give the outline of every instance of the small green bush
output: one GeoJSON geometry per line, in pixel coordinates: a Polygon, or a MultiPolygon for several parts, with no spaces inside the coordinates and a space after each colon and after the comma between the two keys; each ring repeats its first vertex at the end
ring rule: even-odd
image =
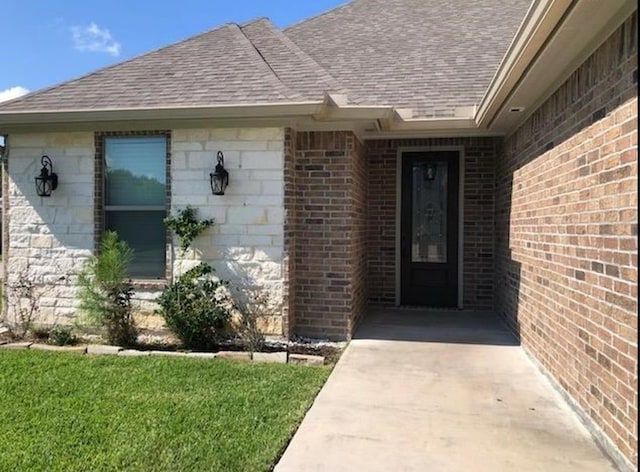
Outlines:
{"type": "Polygon", "coordinates": [[[161,308],[157,311],[164,319],[167,325],[187,348],[202,350],[211,350],[217,348],[223,329],[230,317],[230,301],[224,288],[228,282],[212,279],[214,269],[206,263],[201,263],[179,277],[165,288],[157,300],[161,308]]]}
{"type": "Polygon", "coordinates": [[[179,238],[181,249],[185,253],[192,243],[201,233],[214,224],[214,220],[212,219],[199,221],[197,218],[197,209],[188,206],[183,210],[178,211],[177,215],[164,218],[165,225],[175,233],[179,238]]]}
{"type": "Polygon", "coordinates": [[[71,327],[65,326],[55,326],[50,330],[48,338],[48,343],[59,346],[72,345],[77,343],[77,338],[73,332],[71,327]]]}
{"type": "Polygon", "coordinates": [[[127,276],[127,271],[133,252],[124,241],[120,241],[115,232],[109,231],[103,237],[98,254],[90,257],[85,264],[78,277],[80,309],[87,314],[94,323],[106,329],[107,338],[110,343],[123,346],[130,346],[135,344],[137,337],[137,331],[133,317],[131,301],[133,294],[133,286],[127,276]]]}

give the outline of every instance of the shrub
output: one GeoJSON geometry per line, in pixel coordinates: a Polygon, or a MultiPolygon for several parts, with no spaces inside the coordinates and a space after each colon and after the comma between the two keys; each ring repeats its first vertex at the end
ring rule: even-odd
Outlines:
{"type": "Polygon", "coordinates": [[[78,277],[80,309],[85,312],[94,323],[106,329],[107,338],[110,343],[125,346],[130,346],[136,343],[137,332],[133,318],[131,300],[133,293],[133,287],[127,276],[127,271],[133,252],[124,241],[120,241],[115,232],[108,231],[101,242],[98,254],[90,257],[86,262],[78,277]]]}
{"type": "Polygon", "coordinates": [[[73,332],[71,327],[65,326],[54,326],[50,331],[48,337],[48,342],[51,344],[60,346],[71,345],[76,344],[77,338],[73,332]]]}
{"type": "Polygon", "coordinates": [[[268,315],[269,311],[270,297],[268,291],[246,289],[243,293],[239,293],[235,304],[239,314],[236,330],[238,336],[244,348],[251,353],[260,352],[263,348],[265,344],[265,337],[259,326],[259,319],[264,316],[268,315]]]}
{"type": "Polygon", "coordinates": [[[177,215],[167,217],[163,220],[166,226],[174,232],[179,238],[181,249],[184,253],[190,247],[194,239],[198,237],[201,233],[214,224],[214,220],[212,219],[199,221],[197,218],[197,209],[188,206],[183,210],[178,211],[177,215]]]}
{"type": "Polygon", "coordinates": [[[201,263],[179,277],[165,288],[157,300],[161,308],[157,311],[164,319],[167,325],[186,347],[201,350],[209,350],[217,348],[222,329],[230,317],[230,302],[225,289],[227,282],[214,280],[212,276],[213,268],[205,263],[201,263]]]}
{"type": "MultiPolygon", "coordinates": [[[[40,309],[41,299],[54,289],[59,282],[67,282],[69,278],[65,275],[60,275],[54,283],[44,283],[43,278],[35,278],[28,263],[23,269],[11,276],[6,284],[7,309],[5,314],[6,318],[0,319],[7,324],[14,339],[24,339],[29,333],[36,339],[47,338],[48,330],[40,324],[44,321],[40,309]]],[[[0,301],[0,309],[2,305],[0,301]]]]}
{"type": "Polygon", "coordinates": [[[29,273],[29,266],[26,269],[17,274],[14,280],[7,284],[8,294],[7,292],[8,303],[13,315],[14,320],[8,322],[12,327],[13,334],[19,339],[24,338],[34,327],[34,323],[39,307],[40,298],[36,292],[36,285],[29,273]]]}

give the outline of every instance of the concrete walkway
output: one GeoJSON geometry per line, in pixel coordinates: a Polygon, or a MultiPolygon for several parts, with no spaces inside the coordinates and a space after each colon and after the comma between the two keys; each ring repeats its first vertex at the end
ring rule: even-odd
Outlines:
{"type": "Polygon", "coordinates": [[[607,472],[617,470],[599,449],[577,417],[528,358],[511,335],[493,315],[480,313],[388,310],[370,313],[354,340],[349,345],[300,427],[274,472],[350,471],[507,472],[545,471],[607,472]]]}

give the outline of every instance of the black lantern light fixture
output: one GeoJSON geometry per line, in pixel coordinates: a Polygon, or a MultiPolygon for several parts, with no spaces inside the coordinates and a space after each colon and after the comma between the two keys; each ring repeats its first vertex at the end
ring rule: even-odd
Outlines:
{"type": "Polygon", "coordinates": [[[58,185],[58,178],[57,174],[53,172],[53,168],[51,160],[46,154],[41,157],[41,162],[42,168],[39,176],[35,177],[35,182],[37,195],[43,197],[47,197],[51,196],[52,191],[56,189],[58,185]]]}
{"type": "Polygon", "coordinates": [[[218,150],[217,157],[217,164],[213,173],[210,173],[210,183],[213,195],[224,195],[224,194],[229,182],[229,175],[228,171],[224,169],[224,157],[222,152],[218,150]]]}

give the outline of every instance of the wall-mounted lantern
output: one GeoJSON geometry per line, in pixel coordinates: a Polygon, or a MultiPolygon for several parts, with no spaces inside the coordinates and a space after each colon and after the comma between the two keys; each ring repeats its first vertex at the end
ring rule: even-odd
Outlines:
{"type": "Polygon", "coordinates": [[[224,195],[224,194],[229,182],[229,175],[228,171],[224,169],[224,157],[222,152],[218,150],[217,157],[217,164],[213,173],[210,173],[210,182],[211,188],[213,195],[224,195]]]}
{"type": "Polygon", "coordinates": [[[39,176],[35,177],[35,182],[37,195],[43,197],[47,197],[51,196],[52,191],[56,189],[58,185],[58,178],[57,174],[53,172],[53,168],[51,160],[47,155],[42,155],[41,162],[42,168],[39,176]]]}

